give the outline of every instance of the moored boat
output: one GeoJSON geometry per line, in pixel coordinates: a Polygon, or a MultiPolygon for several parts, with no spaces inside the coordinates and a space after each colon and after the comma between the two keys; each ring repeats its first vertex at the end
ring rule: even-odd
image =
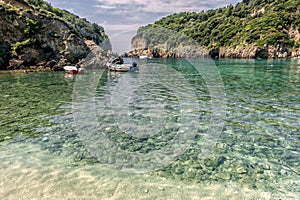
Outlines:
{"type": "Polygon", "coordinates": [[[300,59],[300,56],[295,56],[292,58],[296,60],[300,59]]]}
{"type": "Polygon", "coordinates": [[[84,73],[84,68],[80,68],[79,66],[66,66],[62,68],[64,69],[66,73],[71,74],[80,74],[84,73]]]}
{"type": "Polygon", "coordinates": [[[112,62],[108,63],[107,64],[107,68],[112,71],[124,72],[137,71],[139,68],[136,62],[133,61],[129,58],[123,58],[119,57],[115,59],[112,62]]]}
{"type": "Polygon", "coordinates": [[[138,57],[140,58],[138,59],[150,59],[152,58],[146,55],[142,55],[138,57]]]}

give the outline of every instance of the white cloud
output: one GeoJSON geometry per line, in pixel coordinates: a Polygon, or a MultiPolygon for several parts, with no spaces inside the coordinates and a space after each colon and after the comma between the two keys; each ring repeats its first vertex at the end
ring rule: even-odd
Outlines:
{"type": "Polygon", "coordinates": [[[112,5],[111,6],[109,5],[97,5],[94,7],[101,9],[107,9],[107,10],[111,9],[115,9],[116,7],[112,5]]]}
{"type": "MultiPolygon", "coordinates": [[[[227,1],[221,0],[213,1],[213,2],[208,0],[204,1],[186,0],[95,0],[101,5],[110,7],[111,6],[112,6],[125,9],[129,7],[134,8],[136,12],[149,12],[153,13],[158,12],[166,12],[171,13],[185,11],[198,11],[205,10],[218,7],[221,7],[229,4],[231,2],[227,1]]],[[[235,3],[238,1],[230,1],[232,2],[231,3],[235,3]]]]}
{"type": "Polygon", "coordinates": [[[119,44],[125,45],[126,42],[128,50],[130,47],[128,41],[131,41],[131,38],[138,27],[147,25],[167,15],[184,11],[199,11],[222,7],[231,4],[235,4],[241,1],[233,0],[156,0],[84,0],[86,1],[78,0],[67,1],[65,0],[45,0],[52,4],[53,6],[68,10],[77,15],[87,18],[90,22],[95,22],[104,27],[105,30],[117,48],[119,44]],[[123,43],[119,40],[126,40],[123,43]]]}
{"type": "Polygon", "coordinates": [[[108,0],[110,1],[106,0],[96,0],[97,2],[105,4],[128,4],[132,2],[132,0],[108,0]]]}
{"type": "Polygon", "coordinates": [[[115,7],[117,9],[109,10],[109,14],[113,19],[108,20],[98,23],[103,26],[109,35],[113,46],[114,50],[120,53],[130,50],[130,45],[131,39],[135,34],[137,29],[141,26],[143,26],[149,23],[153,23],[155,20],[160,18],[168,14],[176,12],[194,10],[192,11],[197,11],[194,6],[187,6],[186,2],[182,1],[169,1],[165,0],[161,1],[149,0],[116,0],[108,1],[98,0],[98,4],[97,9],[104,8],[100,12],[104,11],[105,13],[105,8],[115,7]]]}
{"type": "Polygon", "coordinates": [[[138,30],[136,29],[142,25],[140,23],[132,24],[115,24],[109,23],[106,21],[102,21],[104,22],[100,22],[98,23],[105,27],[106,30],[113,31],[125,31],[138,30]]]}

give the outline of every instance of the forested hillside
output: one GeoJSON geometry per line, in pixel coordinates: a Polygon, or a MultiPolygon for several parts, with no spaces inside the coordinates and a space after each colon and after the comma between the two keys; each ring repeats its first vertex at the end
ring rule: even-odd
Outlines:
{"type": "Polygon", "coordinates": [[[94,23],[91,23],[67,11],[52,7],[50,4],[42,0],[0,0],[0,69],[16,69],[25,68],[33,66],[39,66],[44,68],[59,69],[64,65],[75,64],[87,56],[91,51],[90,46],[94,45],[107,49],[111,48],[109,40],[102,27],[94,23]]]}
{"type": "MultiPolygon", "coordinates": [[[[133,48],[145,47],[152,48],[158,47],[157,42],[152,40],[159,38],[160,31],[153,31],[153,29],[162,28],[178,32],[187,36],[196,41],[198,45],[208,50],[217,57],[272,57],[276,58],[293,56],[297,56],[300,54],[299,50],[300,36],[299,32],[300,28],[300,0],[245,0],[235,5],[230,5],[226,7],[199,13],[193,12],[187,12],[177,13],[163,18],[145,27],[141,27],[132,41],[133,48]]],[[[168,52],[180,46],[180,41],[167,40],[168,44],[168,52]]]]}

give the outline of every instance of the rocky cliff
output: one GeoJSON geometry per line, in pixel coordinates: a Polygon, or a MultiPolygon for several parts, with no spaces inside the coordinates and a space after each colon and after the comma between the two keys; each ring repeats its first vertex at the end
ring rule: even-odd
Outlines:
{"type": "Polygon", "coordinates": [[[87,44],[91,43],[95,44],[105,52],[108,52],[111,48],[110,42],[102,27],[91,23],[72,14],[67,11],[54,8],[49,4],[41,0],[0,0],[0,69],[18,69],[30,67],[38,67],[58,70],[65,65],[73,65],[83,61],[92,51],[91,47],[87,44]]]}
{"type": "Polygon", "coordinates": [[[176,58],[192,58],[205,57],[209,55],[209,51],[206,49],[200,46],[191,38],[181,33],[172,30],[157,26],[151,27],[143,27],[139,28],[137,34],[132,40],[132,50],[128,52],[127,56],[132,57],[137,57],[142,55],[146,55],[150,57],[176,58]]]}
{"type": "Polygon", "coordinates": [[[130,56],[137,56],[146,54],[150,56],[154,55],[162,57],[203,57],[210,56],[214,58],[286,58],[300,56],[300,2],[297,0],[289,0],[285,1],[277,0],[244,0],[235,6],[230,5],[226,7],[199,13],[193,12],[184,12],[175,14],[162,18],[154,23],[138,29],[137,33],[132,40],[132,50],[127,54],[130,56]],[[191,46],[191,42],[186,43],[187,39],[195,41],[191,46]]]}
{"type": "MultiPolygon", "coordinates": [[[[150,57],[177,58],[194,58],[198,57],[225,58],[245,58],[249,59],[256,58],[271,58],[278,59],[296,57],[300,57],[300,48],[283,42],[279,42],[275,44],[271,44],[265,43],[262,48],[254,44],[245,44],[245,43],[234,46],[219,46],[210,48],[205,46],[201,46],[195,43],[192,45],[187,45],[179,43],[174,46],[169,46],[169,37],[165,37],[164,33],[161,33],[166,40],[160,44],[153,45],[151,44],[152,36],[146,34],[141,31],[132,39],[132,49],[128,52],[128,56],[133,57],[138,57],[142,55],[146,55],[150,57]]],[[[289,37],[295,39],[296,43],[300,43],[300,35],[298,30],[291,29],[289,37]]],[[[167,32],[171,30],[166,29],[167,32]]]]}

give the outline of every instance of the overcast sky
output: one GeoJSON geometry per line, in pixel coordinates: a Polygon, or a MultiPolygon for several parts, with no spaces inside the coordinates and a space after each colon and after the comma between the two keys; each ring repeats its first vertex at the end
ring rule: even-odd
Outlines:
{"type": "Polygon", "coordinates": [[[194,11],[198,12],[204,10],[219,8],[230,4],[234,5],[242,0],[70,0],[45,0],[55,7],[67,10],[83,18],[86,18],[88,21],[96,23],[104,27],[106,33],[108,34],[113,46],[113,50],[120,53],[130,50],[131,39],[135,34],[138,27],[144,26],[170,14],[183,11],[194,11]]]}

